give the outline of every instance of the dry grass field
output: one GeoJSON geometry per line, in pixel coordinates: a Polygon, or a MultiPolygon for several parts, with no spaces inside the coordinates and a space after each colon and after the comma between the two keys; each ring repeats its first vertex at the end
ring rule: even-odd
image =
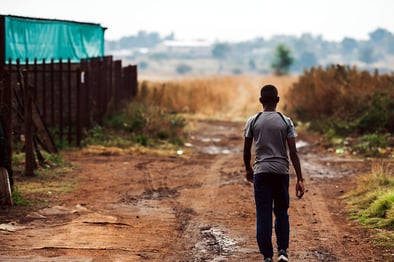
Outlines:
{"type": "Polygon", "coordinates": [[[171,112],[182,113],[196,118],[229,120],[236,121],[243,121],[249,116],[261,110],[261,106],[258,100],[260,88],[266,84],[274,84],[279,89],[279,94],[282,99],[279,105],[279,110],[284,110],[286,103],[284,98],[286,92],[297,79],[297,77],[291,76],[284,76],[280,77],[272,76],[261,76],[253,75],[251,76],[216,76],[200,78],[190,78],[160,80],[154,79],[140,80],[140,90],[139,99],[146,104],[156,105],[165,110],[171,112]]]}

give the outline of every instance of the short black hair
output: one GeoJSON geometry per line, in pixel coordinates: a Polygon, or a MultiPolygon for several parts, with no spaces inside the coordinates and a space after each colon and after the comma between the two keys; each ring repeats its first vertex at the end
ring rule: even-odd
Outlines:
{"type": "Polygon", "coordinates": [[[261,102],[264,103],[278,103],[279,100],[277,88],[273,85],[269,84],[263,86],[260,91],[261,102]]]}

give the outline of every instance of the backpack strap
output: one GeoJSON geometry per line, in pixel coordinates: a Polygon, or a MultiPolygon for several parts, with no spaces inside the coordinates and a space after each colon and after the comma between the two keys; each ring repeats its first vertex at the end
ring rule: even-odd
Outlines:
{"type": "MultiPolygon", "coordinates": [[[[255,124],[257,120],[263,112],[259,112],[256,116],[252,121],[251,124],[251,128],[253,134],[253,129],[255,124]]],[[[278,112],[277,112],[282,119],[285,124],[287,128],[288,131],[290,127],[289,125],[285,119],[285,118],[282,113],[278,112]]]]}
{"type": "Polygon", "coordinates": [[[251,123],[251,127],[250,127],[252,131],[252,134],[254,130],[254,126],[257,120],[263,112],[259,112],[256,116],[252,121],[251,123]]]}
{"type": "Polygon", "coordinates": [[[289,124],[287,122],[284,117],[282,113],[278,112],[277,112],[280,116],[284,122],[288,130],[290,128],[289,124]]]}

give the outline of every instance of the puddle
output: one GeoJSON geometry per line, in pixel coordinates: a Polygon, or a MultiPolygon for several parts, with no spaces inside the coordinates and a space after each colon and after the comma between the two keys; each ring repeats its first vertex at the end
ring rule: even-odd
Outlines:
{"type": "Polygon", "coordinates": [[[236,252],[238,248],[237,241],[228,237],[223,230],[210,226],[200,227],[200,237],[199,241],[195,244],[194,248],[195,258],[198,257],[201,261],[205,261],[209,259],[209,261],[220,261],[227,256],[232,253],[236,252]]]}
{"type": "Polygon", "coordinates": [[[310,145],[310,144],[304,141],[301,140],[296,142],[296,147],[299,148],[305,147],[310,145]]]}
{"type": "Polygon", "coordinates": [[[241,152],[240,146],[234,146],[234,143],[227,143],[222,139],[224,138],[216,137],[192,137],[192,140],[194,140],[194,143],[185,143],[185,147],[195,148],[196,151],[201,153],[214,155],[215,154],[236,154],[241,152]]]}
{"type": "Polygon", "coordinates": [[[308,154],[303,156],[305,160],[302,164],[303,169],[308,173],[310,177],[315,178],[336,178],[350,176],[360,172],[363,172],[367,170],[365,160],[361,159],[350,159],[341,157],[331,156],[323,156],[308,154]]]}
{"type": "Polygon", "coordinates": [[[203,137],[205,138],[201,138],[200,140],[205,143],[213,142],[216,143],[221,141],[223,139],[219,138],[209,138],[203,137]]]}
{"type": "Polygon", "coordinates": [[[223,147],[211,145],[211,146],[202,147],[198,147],[198,151],[203,153],[210,154],[227,154],[238,153],[239,151],[240,150],[225,148],[227,147],[223,147]]]}
{"type": "MultiPolygon", "coordinates": [[[[222,146],[215,145],[209,144],[211,145],[203,146],[198,146],[196,147],[199,152],[209,154],[236,154],[241,152],[241,149],[224,147],[222,146]]],[[[217,142],[221,141],[221,139],[219,138],[202,138],[201,141],[205,143],[218,141],[217,142]]],[[[300,148],[309,146],[310,144],[304,141],[300,141],[296,143],[297,148],[300,148]]]]}
{"type": "Polygon", "coordinates": [[[315,255],[319,262],[320,261],[325,261],[329,262],[331,261],[335,262],[333,261],[338,261],[336,257],[335,257],[331,254],[329,253],[331,252],[323,251],[315,251],[315,255]]]}

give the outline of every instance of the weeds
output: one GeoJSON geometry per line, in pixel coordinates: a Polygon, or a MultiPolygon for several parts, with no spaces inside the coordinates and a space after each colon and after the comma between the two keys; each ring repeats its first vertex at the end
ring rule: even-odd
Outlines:
{"type": "Polygon", "coordinates": [[[45,163],[37,163],[37,167],[34,171],[35,176],[29,177],[22,175],[24,171],[24,153],[18,153],[13,155],[13,166],[15,185],[12,194],[14,204],[19,205],[32,205],[34,204],[45,205],[52,201],[56,201],[56,196],[59,194],[63,194],[72,191],[77,185],[77,181],[64,175],[68,173],[74,168],[71,164],[63,159],[60,154],[49,154],[45,152],[42,152],[44,158],[46,159],[45,163]]]}
{"type": "Polygon", "coordinates": [[[386,149],[387,148],[391,145],[390,143],[391,135],[389,134],[381,134],[376,133],[372,134],[368,134],[361,136],[358,140],[359,142],[353,147],[353,151],[357,153],[358,154],[363,155],[369,157],[384,156],[388,153],[386,149]]]}
{"type": "Polygon", "coordinates": [[[184,138],[184,128],[186,125],[185,119],[181,116],[177,114],[167,112],[156,106],[148,106],[140,102],[131,103],[119,113],[106,119],[103,126],[96,126],[88,132],[84,140],[83,144],[88,145],[92,145],[113,146],[122,148],[126,148],[138,144],[145,146],[154,146],[166,141],[176,145],[181,144],[184,138]]]}
{"type": "Polygon", "coordinates": [[[370,174],[359,177],[357,189],[344,196],[349,205],[351,216],[351,218],[356,219],[366,227],[370,228],[390,230],[384,236],[394,238],[394,189],[394,168],[392,163],[382,161],[374,163],[371,174],[370,174]]]}
{"type": "Polygon", "coordinates": [[[12,197],[14,206],[15,205],[22,205],[24,206],[29,205],[30,201],[22,196],[21,191],[20,193],[19,187],[17,187],[15,186],[12,192],[12,197]]]}

